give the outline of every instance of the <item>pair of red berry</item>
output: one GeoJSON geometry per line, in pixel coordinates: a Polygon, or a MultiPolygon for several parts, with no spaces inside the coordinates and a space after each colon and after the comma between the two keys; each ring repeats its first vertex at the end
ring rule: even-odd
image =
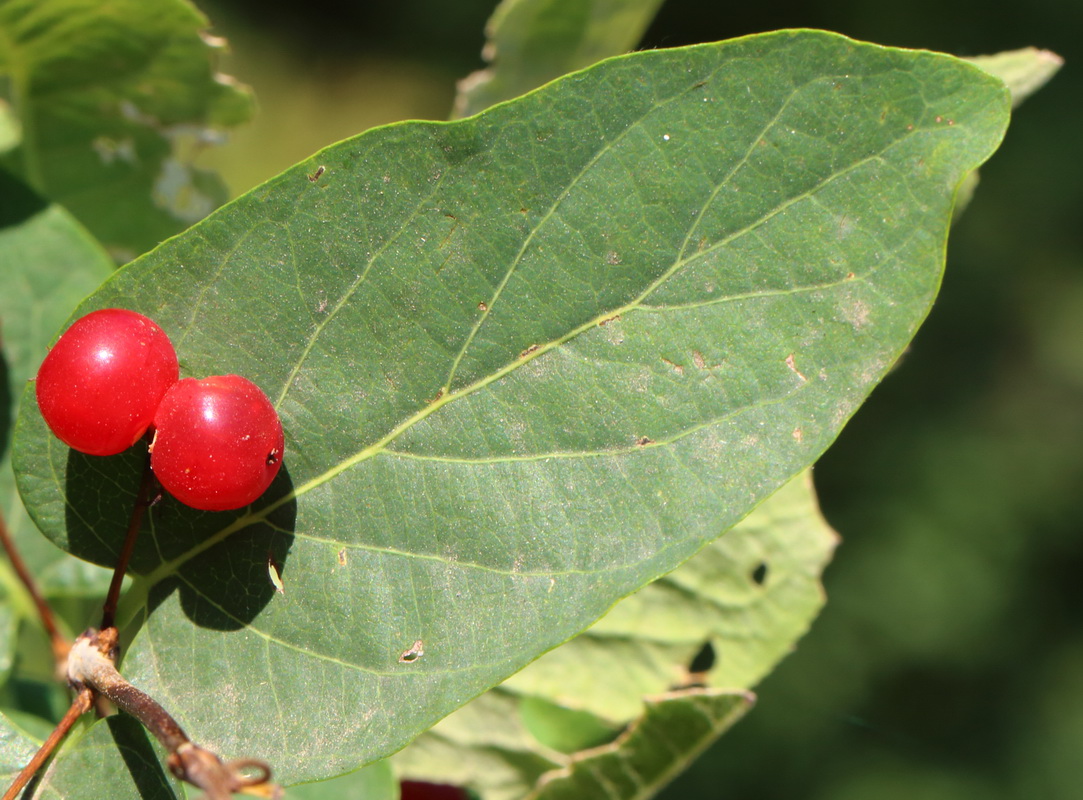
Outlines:
{"type": "Polygon", "coordinates": [[[43,361],[36,380],[36,396],[41,413],[54,434],[73,449],[92,455],[114,455],[130,447],[152,426],[151,468],[164,489],[184,504],[198,509],[216,511],[240,508],[256,500],[268,487],[280,468],[285,440],[278,415],[268,398],[253,382],[236,375],[179,379],[178,358],[166,333],[148,317],[125,309],[103,309],[79,318],[60,338],[43,361]]]}

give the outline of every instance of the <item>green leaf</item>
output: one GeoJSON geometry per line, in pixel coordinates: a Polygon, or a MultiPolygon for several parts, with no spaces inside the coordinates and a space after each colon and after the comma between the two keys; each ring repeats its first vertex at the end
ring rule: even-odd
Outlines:
{"type": "MultiPolygon", "coordinates": [[[[1008,94],[999,80],[948,56],[875,47],[826,33],[797,31],[616,58],[465,121],[390,125],[337,145],[271,181],[117,273],[79,311],[122,303],[153,316],[174,339],[186,375],[243,372],[270,393],[288,430],[284,470],[263,500],[235,513],[201,514],[166,500],[152,512],[131,564],[138,577],[122,602],[121,618],[145,620],[125,658],[125,672],[221,754],[266,757],[286,784],[338,774],[393,752],[441,717],[596,620],[619,598],[676,567],[815,460],[905,347],[936,296],[955,186],[996,148],[1007,124],[1008,94]],[[270,559],[279,565],[283,594],[267,578],[270,559]]],[[[138,452],[100,460],[71,453],[48,434],[31,401],[24,404],[15,435],[20,490],[40,527],[61,547],[100,564],[115,560],[138,480],[138,452]]]]}
{"type": "Polygon", "coordinates": [[[457,117],[469,116],[499,102],[519,96],[567,73],[584,68],[604,58],[624,53],[635,47],[661,4],[661,0],[502,0],[487,23],[487,41],[482,54],[491,66],[470,75],[460,83],[453,114],[457,117]]]}
{"type": "Polygon", "coordinates": [[[126,258],[134,257],[204,216],[226,198],[225,188],[215,176],[191,165],[200,149],[220,138],[221,130],[248,119],[252,109],[249,91],[215,70],[224,43],[204,33],[208,20],[186,0],[2,0],[0,8],[0,76],[7,75],[12,86],[11,100],[22,126],[22,145],[4,160],[42,194],[67,206],[109,249],[126,258]]]}
{"type": "MultiPolygon", "coordinates": [[[[732,530],[672,572],[619,603],[591,629],[544,656],[490,692],[447,717],[391,759],[404,778],[465,785],[487,800],[515,800],[535,791],[552,770],[568,767],[587,754],[570,759],[563,755],[609,743],[622,728],[644,715],[644,699],[689,684],[739,693],[750,689],[791,649],[821,608],[824,598],[819,578],[838,539],[818,514],[809,474],[799,475],[732,530]],[[705,643],[712,658],[702,658],[705,643]]],[[[666,749],[676,759],[690,759],[694,753],[680,753],[675,743],[684,731],[672,731],[666,749]]]]}
{"type": "Polygon", "coordinates": [[[752,705],[752,697],[739,692],[707,689],[687,689],[648,699],[643,717],[630,729],[612,744],[584,754],[562,770],[546,776],[536,790],[525,796],[530,800],[559,800],[563,798],[605,797],[634,799],[649,797],[678,774],[722,733],[739,720],[752,705]]]}
{"type": "Polygon", "coordinates": [[[4,98],[0,97],[0,155],[12,149],[19,143],[21,136],[20,125],[9,104],[4,98]]]}
{"type": "Polygon", "coordinates": [[[350,774],[334,779],[317,783],[292,786],[288,788],[287,797],[291,800],[399,800],[398,783],[388,762],[382,761],[350,774]]]}
{"type": "Polygon", "coordinates": [[[122,713],[94,723],[86,733],[64,743],[60,752],[46,769],[32,794],[34,798],[64,798],[101,797],[105,786],[110,800],[181,800],[186,796],[181,785],[163,766],[164,750],[149,735],[139,722],[122,713]]]}

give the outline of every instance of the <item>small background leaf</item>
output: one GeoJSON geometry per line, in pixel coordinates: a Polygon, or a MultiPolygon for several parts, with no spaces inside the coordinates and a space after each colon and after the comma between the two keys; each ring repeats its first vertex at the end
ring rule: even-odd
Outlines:
{"type": "MultiPolygon", "coordinates": [[[[1007,123],[1008,95],[999,80],[949,57],[859,44],[835,35],[798,31],[614,59],[461,122],[396,124],[341,143],[252,192],[113,276],[79,311],[124,302],[154,317],[176,342],[185,374],[244,372],[275,399],[287,431],[285,468],[265,499],[236,513],[200,514],[167,501],[154,510],[133,559],[136,580],[122,604],[122,619],[142,623],[123,664],[128,677],[184,720],[193,736],[225,757],[264,756],[288,784],[342,773],[395,751],[441,717],[595,621],[618,599],[667,572],[722,533],[819,456],[907,344],[936,296],[955,187],[997,147],[1007,123]],[[268,552],[280,566],[283,595],[267,579],[268,552]],[[399,661],[420,640],[423,657],[399,661]]],[[[71,454],[48,434],[28,394],[15,434],[21,492],[40,527],[63,548],[104,564],[114,559],[132,500],[138,454],[95,460],[71,454]]]]}
{"type": "Polygon", "coordinates": [[[563,75],[586,67],[604,58],[629,51],[637,44],[661,4],[661,0],[502,0],[486,25],[487,41],[482,55],[491,65],[460,81],[454,112],[455,117],[470,116],[494,104],[523,94],[563,75]]]}
{"type": "Polygon", "coordinates": [[[19,122],[6,99],[0,96],[0,155],[16,147],[22,137],[19,122]]]}
{"type": "Polygon", "coordinates": [[[5,714],[0,713],[0,784],[8,786],[39,748],[41,741],[27,733],[26,730],[5,714]]]}
{"type": "Polygon", "coordinates": [[[588,797],[639,798],[651,796],[683,769],[721,734],[744,715],[753,702],[751,695],[707,689],[686,689],[647,699],[644,715],[612,744],[583,754],[563,770],[546,775],[538,787],[526,797],[530,800],[558,800],[588,797]]]}
{"type": "MultiPolygon", "coordinates": [[[[1043,86],[1057,73],[1063,64],[1063,58],[1050,51],[1030,47],[986,56],[978,56],[965,59],[1004,81],[1011,93],[1013,109],[1018,107],[1024,100],[1043,86]]],[[[956,220],[967,207],[979,182],[979,173],[975,169],[966,178],[957,193],[955,216],[956,220]]]]}
{"type": "Polygon", "coordinates": [[[209,22],[186,0],[6,0],[0,4],[0,33],[6,44],[0,51],[0,77],[8,77],[11,103],[23,127],[21,145],[3,161],[42,194],[62,204],[122,261],[136,256],[210,212],[226,198],[225,189],[214,175],[191,164],[198,152],[221,136],[221,130],[247,120],[253,109],[248,91],[215,70],[223,42],[202,34],[209,22]]]}
{"type": "Polygon", "coordinates": [[[1024,100],[1043,86],[1056,74],[1063,65],[1063,59],[1052,51],[1029,47],[985,56],[972,57],[965,59],[1003,80],[1011,92],[1013,108],[1018,106],[1024,100]]]}

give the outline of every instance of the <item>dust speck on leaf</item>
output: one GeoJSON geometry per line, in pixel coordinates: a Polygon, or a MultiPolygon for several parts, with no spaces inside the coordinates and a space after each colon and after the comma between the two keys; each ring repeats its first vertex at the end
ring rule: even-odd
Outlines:
{"type": "Polygon", "coordinates": [[[867,303],[860,300],[855,301],[843,304],[840,308],[840,312],[843,319],[847,322],[856,330],[860,330],[868,325],[871,311],[867,303]]]}
{"type": "Polygon", "coordinates": [[[315,183],[324,174],[326,170],[325,166],[321,165],[317,167],[314,173],[308,176],[308,181],[315,183]]]}
{"type": "Polygon", "coordinates": [[[637,446],[641,446],[641,447],[650,445],[654,443],[653,439],[647,436],[640,436],[636,441],[637,446]]]}
{"type": "Polygon", "coordinates": [[[418,639],[406,650],[401,654],[398,660],[401,663],[413,663],[420,659],[424,654],[423,640],[418,639]]]}
{"type": "Polygon", "coordinates": [[[610,251],[606,253],[605,261],[607,265],[614,266],[621,264],[621,258],[619,254],[615,251],[610,251]]]}

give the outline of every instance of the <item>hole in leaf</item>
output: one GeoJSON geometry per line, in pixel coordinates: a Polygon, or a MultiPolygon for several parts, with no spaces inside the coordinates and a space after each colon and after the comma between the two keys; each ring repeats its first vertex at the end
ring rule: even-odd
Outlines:
{"type": "Polygon", "coordinates": [[[424,654],[424,650],[423,641],[419,639],[414,642],[412,646],[401,654],[399,658],[399,663],[412,663],[421,658],[424,654]]]}
{"type": "Polygon", "coordinates": [[[758,586],[764,586],[768,572],[768,567],[765,562],[761,562],[751,573],[751,580],[758,586]]]}
{"type": "Polygon", "coordinates": [[[716,659],[716,654],[713,646],[710,641],[705,641],[703,645],[691,661],[688,668],[689,672],[693,674],[699,674],[708,672],[715,665],[716,659]]]}

